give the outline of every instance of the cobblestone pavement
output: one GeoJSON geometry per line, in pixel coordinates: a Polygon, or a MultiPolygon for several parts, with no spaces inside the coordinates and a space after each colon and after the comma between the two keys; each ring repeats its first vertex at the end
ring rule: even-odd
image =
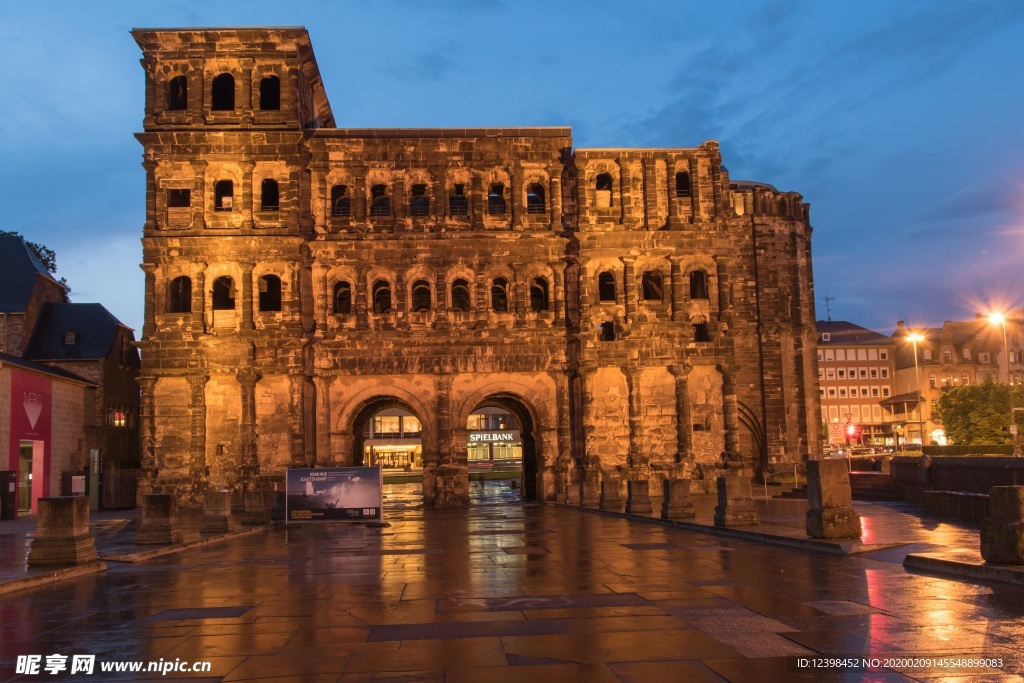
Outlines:
{"type": "Polygon", "coordinates": [[[0,597],[0,680],[166,680],[544,682],[588,681],[963,680],[1024,680],[1024,587],[951,580],[906,572],[899,553],[831,554],[760,544],[569,508],[518,502],[515,491],[490,483],[478,486],[475,506],[461,510],[423,510],[415,486],[389,487],[387,528],[334,525],[282,528],[137,564],[111,564],[107,572],[0,597]],[[96,654],[95,675],[16,675],[17,655],[96,654]],[[101,662],[211,662],[211,672],[201,674],[99,673],[101,662]],[[844,655],[867,656],[894,665],[886,670],[801,669],[800,660],[833,666],[844,655]],[[976,659],[1002,660],[1002,667],[965,667],[976,659]]]}

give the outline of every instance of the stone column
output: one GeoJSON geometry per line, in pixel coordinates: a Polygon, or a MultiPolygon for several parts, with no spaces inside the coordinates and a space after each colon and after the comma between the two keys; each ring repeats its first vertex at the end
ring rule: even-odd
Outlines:
{"type": "Polygon", "coordinates": [[[153,230],[157,228],[159,223],[164,223],[157,220],[157,204],[156,200],[157,186],[155,172],[159,164],[154,160],[148,158],[143,161],[142,165],[146,173],[146,199],[145,203],[146,211],[146,219],[144,225],[144,230],[153,230]]]}
{"type": "Polygon", "coordinates": [[[203,372],[196,374],[190,374],[187,378],[190,388],[190,404],[189,408],[191,420],[190,455],[190,476],[192,480],[193,494],[198,493],[207,477],[206,454],[206,420],[205,387],[210,377],[203,372]]]}
{"type": "Polygon", "coordinates": [[[751,483],[746,476],[721,476],[717,478],[718,504],[715,509],[714,521],[716,526],[742,526],[759,524],[759,516],[753,505],[751,483]]]}
{"type": "Polygon", "coordinates": [[[352,191],[352,216],[353,222],[357,221],[361,223],[365,226],[368,219],[367,197],[368,189],[366,185],[366,169],[363,167],[357,167],[352,169],[354,180],[352,191]]]}
{"type": "Polygon", "coordinates": [[[317,292],[315,298],[315,303],[316,307],[315,316],[317,327],[317,336],[321,338],[328,329],[328,318],[333,312],[333,292],[328,281],[327,272],[326,268],[317,266],[314,270],[314,281],[317,292]]]}
{"type": "Polygon", "coordinates": [[[637,310],[637,297],[634,267],[635,261],[635,257],[619,257],[624,266],[623,271],[623,277],[624,281],[622,290],[624,298],[623,302],[625,307],[625,318],[628,323],[634,320],[637,310]]]}
{"type": "Polygon", "coordinates": [[[670,261],[670,280],[672,320],[675,322],[681,322],[686,320],[684,278],[678,258],[672,258],[670,261]]]}
{"type": "Polygon", "coordinates": [[[486,328],[488,321],[487,289],[488,283],[485,274],[479,272],[476,276],[476,314],[477,324],[479,328],[486,328]]]}
{"type": "Polygon", "coordinates": [[[163,109],[166,104],[159,102],[156,74],[157,59],[150,57],[140,60],[146,74],[145,84],[144,99],[145,107],[144,128],[147,129],[155,124],[156,119],[155,115],[158,109],[163,109]]]}
{"type": "Polygon", "coordinates": [[[554,319],[554,325],[559,326],[563,324],[565,319],[565,296],[564,291],[565,265],[565,261],[554,261],[547,263],[553,273],[551,294],[554,319]]]}
{"type": "Polygon", "coordinates": [[[511,212],[511,224],[514,230],[521,230],[525,221],[525,208],[524,203],[526,190],[524,184],[523,170],[520,162],[515,162],[511,170],[510,204],[511,212]]]}
{"type": "Polygon", "coordinates": [[[155,332],[155,311],[156,303],[155,278],[156,264],[145,263],[140,266],[145,274],[144,313],[144,324],[142,332],[142,339],[147,340],[151,338],[155,332]]]}
{"type": "Polygon", "coordinates": [[[225,491],[207,491],[204,497],[203,516],[200,527],[200,533],[225,533],[229,531],[231,510],[230,493],[225,491]]]}
{"type": "Polygon", "coordinates": [[[551,230],[558,232],[562,230],[563,225],[561,183],[561,177],[562,167],[558,166],[548,167],[549,181],[549,198],[551,230]]]}
{"type": "Polygon", "coordinates": [[[692,427],[690,415],[690,405],[688,389],[688,375],[693,367],[688,365],[675,365],[669,366],[669,370],[675,378],[675,395],[677,443],[676,462],[679,463],[689,461],[692,457],[692,427]]]}
{"type": "Polygon", "coordinates": [[[89,531],[89,498],[85,496],[66,497],[39,497],[36,535],[31,545],[27,560],[29,566],[62,565],[81,565],[97,561],[97,555],[94,540],[89,531]]]}
{"type": "Polygon", "coordinates": [[[164,494],[149,494],[143,496],[142,517],[137,530],[136,545],[167,545],[182,542],[182,531],[179,521],[177,500],[174,495],[164,494]]]}
{"type": "Polygon", "coordinates": [[[649,455],[645,447],[642,421],[642,399],[641,380],[643,368],[633,366],[625,369],[628,392],[628,412],[630,441],[628,451],[628,466],[634,475],[642,478],[646,476],[649,468],[649,455]]]}
{"type": "Polygon", "coordinates": [[[193,334],[205,334],[208,329],[206,318],[206,301],[205,270],[207,266],[206,262],[201,262],[194,265],[197,269],[195,276],[195,280],[192,292],[192,304],[191,327],[193,334]]]}
{"type": "Polygon", "coordinates": [[[983,520],[980,533],[981,555],[987,562],[1017,564],[1024,564],[1024,486],[996,486],[989,490],[989,501],[990,517],[983,520]]]}
{"type": "Polygon", "coordinates": [[[327,187],[327,175],[329,168],[326,164],[319,163],[309,166],[312,172],[311,189],[314,195],[311,205],[313,208],[314,231],[318,236],[329,232],[328,225],[333,214],[333,207],[331,201],[330,188],[327,187]]]}
{"type": "Polygon", "coordinates": [[[242,115],[241,119],[243,124],[251,124],[253,120],[253,112],[258,106],[258,102],[253,102],[253,91],[252,84],[254,59],[250,58],[243,58],[239,60],[239,65],[242,69],[241,80],[241,105],[242,115]]]}
{"type": "Polygon", "coordinates": [[[398,324],[404,328],[408,328],[408,317],[407,313],[409,304],[407,295],[405,278],[403,270],[396,271],[395,290],[393,293],[393,299],[394,307],[397,312],[397,317],[398,324]]]}
{"type": "Polygon", "coordinates": [[[447,329],[449,326],[449,319],[446,275],[443,271],[439,271],[436,275],[435,282],[435,294],[434,325],[436,329],[447,329]]]}
{"type": "MultiPolygon", "coordinates": [[[[205,213],[208,202],[205,192],[206,184],[206,174],[208,166],[208,162],[204,160],[193,160],[190,163],[194,176],[194,181],[193,186],[194,196],[190,197],[190,201],[192,206],[192,227],[195,229],[201,229],[205,228],[205,213]]],[[[192,99],[202,99],[200,98],[190,98],[190,110],[192,106],[192,99]]]]}
{"type": "Polygon", "coordinates": [[[334,380],[334,376],[317,375],[312,378],[316,389],[316,461],[313,465],[321,465],[330,463],[332,450],[331,445],[331,410],[330,387],[334,380]]]}
{"type": "Polygon", "coordinates": [[[806,528],[808,535],[814,538],[837,539],[848,538],[859,539],[861,535],[860,517],[852,507],[851,488],[846,460],[813,460],[807,462],[808,491],[808,500],[810,507],[806,514],[806,528]]]}
{"type": "Polygon", "coordinates": [[[572,476],[576,469],[571,450],[571,428],[569,412],[569,382],[566,373],[559,370],[552,370],[548,372],[555,384],[557,443],[558,452],[554,460],[556,473],[556,493],[559,498],[569,495],[567,492],[572,490],[572,482],[579,477],[572,476]]]}
{"type": "Polygon", "coordinates": [[[723,381],[723,410],[725,453],[730,460],[739,455],[738,443],[739,439],[738,404],[732,373],[721,366],[717,366],[723,381]]]}
{"type": "Polygon", "coordinates": [[[516,318],[516,324],[521,325],[525,324],[526,313],[527,309],[528,292],[523,273],[521,269],[516,269],[513,276],[512,290],[511,295],[514,297],[513,306],[510,310],[514,310],[516,318]]]}
{"type": "Polygon", "coordinates": [[[663,499],[661,511],[661,519],[673,519],[691,517],[696,516],[690,493],[691,481],[688,477],[678,479],[663,479],[663,499]]]}
{"type": "Polygon", "coordinates": [[[483,180],[480,174],[473,174],[471,185],[470,202],[471,226],[473,230],[479,231],[484,229],[484,218],[487,192],[485,191],[483,180]]]}
{"type": "Polygon", "coordinates": [[[233,207],[233,211],[238,210],[242,212],[241,228],[245,230],[250,230],[254,228],[254,222],[253,218],[256,204],[255,197],[256,190],[253,178],[255,163],[251,161],[244,161],[239,164],[241,170],[242,178],[239,201],[239,206],[233,207]]]}
{"type": "Polygon", "coordinates": [[[649,481],[646,479],[638,480],[632,479],[627,482],[627,491],[626,514],[642,514],[651,513],[653,510],[649,495],[649,481]]]}
{"type": "Polygon", "coordinates": [[[141,376],[137,379],[140,389],[140,404],[139,427],[141,473],[139,492],[144,493],[151,490],[159,471],[155,448],[155,388],[157,381],[155,377],[149,376],[141,376]]]}
{"type": "Polygon", "coordinates": [[[366,269],[359,269],[355,284],[355,295],[353,303],[355,309],[357,330],[364,330],[368,329],[368,310],[370,306],[368,299],[369,295],[367,283],[367,273],[366,269]]]}
{"type": "Polygon", "coordinates": [[[253,277],[254,263],[241,263],[242,273],[242,320],[241,329],[246,330],[254,329],[254,307],[253,284],[253,277]]]}
{"type": "Polygon", "coordinates": [[[251,482],[245,482],[258,473],[258,461],[256,443],[256,406],[255,387],[261,376],[251,368],[243,368],[237,373],[236,378],[240,386],[241,410],[241,419],[239,427],[239,434],[242,442],[241,447],[241,457],[242,465],[240,474],[247,489],[251,482]]]}

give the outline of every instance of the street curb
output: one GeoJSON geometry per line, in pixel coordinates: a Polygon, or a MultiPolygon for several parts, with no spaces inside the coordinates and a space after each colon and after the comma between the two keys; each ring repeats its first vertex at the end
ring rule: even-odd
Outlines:
{"type": "Polygon", "coordinates": [[[1024,566],[1001,564],[989,564],[983,561],[953,559],[934,553],[907,554],[903,563],[904,567],[936,574],[949,575],[958,577],[1019,585],[1024,585],[1024,566]]]}
{"type": "Polygon", "coordinates": [[[54,584],[58,582],[104,571],[108,567],[105,561],[96,561],[90,563],[65,568],[2,582],[0,582],[0,596],[26,589],[54,584]]]}
{"type": "Polygon", "coordinates": [[[117,555],[101,555],[99,559],[110,562],[135,563],[196,548],[204,547],[225,541],[266,532],[272,525],[262,525],[246,529],[183,543],[164,546],[142,551],[117,555]]]}

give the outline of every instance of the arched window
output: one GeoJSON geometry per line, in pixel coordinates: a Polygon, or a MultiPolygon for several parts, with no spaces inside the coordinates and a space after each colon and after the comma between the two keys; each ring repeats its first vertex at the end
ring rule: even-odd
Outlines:
{"type": "Polygon", "coordinates": [[[528,186],[527,197],[527,214],[544,214],[546,209],[544,189],[542,185],[538,184],[532,184],[528,186]]]}
{"type": "Polygon", "coordinates": [[[613,322],[603,322],[600,326],[600,342],[615,341],[615,328],[613,322]]]}
{"type": "Polygon", "coordinates": [[[430,211],[430,204],[426,192],[427,186],[424,184],[417,184],[411,186],[410,215],[416,217],[428,216],[430,211]]]}
{"type": "Polygon", "coordinates": [[[610,174],[606,173],[602,173],[596,176],[596,204],[598,208],[607,208],[611,207],[612,186],[612,178],[610,174]]]}
{"type": "Polygon", "coordinates": [[[943,356],[943,362],[948,363],[952,363],[952,356],[951,351],[948,347],[944,347],[942,352],[943,356]]]}
{"type": "Polygon", "coordinates": [[[332,216],[339,217],[346,217],[351,216],[351,201],[348,195],[348,188],[344,185],[334,185],[331,190],[331,210],[332,216]]]}
{"type": "Polygon", "coordinates": [[[233,181],[229,180],[221,180],[216,182],[215,187],[215,200],[214,211],[232,211],[233,207],[233,181]]]}
{"type": "Polygon", "coordinates": [[[167,110],[172,111],[182,111],[187,109],[187,78],[183,75],[172,78],[168,83],[167,100],[167,110]]]}
{"type": "Polygon", "coordinates": [[[212,297],[212,306],[213,310],[235,310],[235,287],[232,278],[228,276],[221,276],[216,279],[213,284],[212,297]]]}
{"type": "Polygon", "coordinates": [[[530,302],[531,310],[536,311],[547,311],[549,308],[548,291],[548,282],[543,278],[535,278],[530,286],[530,302]]]}
{"type": "Polygon", "coordinates": [[[508,281],[504,278],[497,278],[492,281],[491,292],[491,302],[493,311],[498,312],[508,312],[509,308],[508,293],[508,281]]]}
{"type": "Polygon", "coordinates": [[[710,342],[710,335],[708,323],[704,322],[694,325],[694,342],[710,342]]]}
{"type": "Polygon", "coordinates": [[[449,196],[449,211],[451,216],[468,216],[468,200],[464,193],[464,184],[455,184],[453,190],[453,194],[449,196]]]}
{"type": "Polygon", "coordinates": [[[282,303],[282,290],[280,278],[275,275],[269,274],[261,277],[258,284],[259,290],[259,311],[281,311],[282,303]]]}
{"type": "Polygon", "coordinates": [[[168,293],[166,309],[168,313],[191,313],[191,307],[192,286],[190,278],[186,276],[180,276],[171,281],[168,287],[168,293]]]}
{"type": "Polygon", "coordinates": [[[262,181],[261,186],[261,211],[277,211],[279,208],[279,187],[276,180],[267,178],[262,181]]]}
{"type": "Polygon", "coordinates": [[[488,215],[506,215],[505,186],[501,183],[495,183],[490,185],[488,197],[488,215]]]}
{"type": "Polygon", "coordinates": [[[370,214],[373,217],[385,217],[391,215],[390,200],[387,194],[387,185],[379,184],[371,187],[371,197],[372,201],[371,205],[370,214]]]}
{"type": "Polygon", "coordinates": [[[608,271],[599,274],[598,279],[598,285],[599,301],[604,302],[616,302],[616,287],[614,274],[608,271]]]}
{"type": "Polygon", "coordinates": [[[391,312],[392,306],[391,286],[389,282],[383,280],[379,280],[374,283],[372,290],[373,302],[373,310],[374,314],[385,314],[391,312]]]}
{"type": "Polygon", "coordinates": [[[675,177],[675,183],[676,197],[691,197],[691,182],[689,172],[678,172],[675,177]]]}
{"type": "Polygon", "coordinates": [[[431,289],[429,283],[425,280],[416,280],[412,286],[412,312],[425,312],[431,310],[431,289]]]}
{"type": "Polygon", "coordinates": [[[335,314],[342,315],[350,315],[352,303],[352,292],[350,283],[342,281],[335,284],[333,292],[333,310],[335,314]]]}
{"type": "Polygon", "coordinates": [[[706,272],[702,270],[695,270],[690,273],[690,299],[705,300],[709,299],[708,286],[708,280],[706,272]]]}
{"type": "Polygon", "coordinates": [[[664,301],[663,282],[663,278],[661,273],[657,271],[648,271],[643,273],[642,280],[642,296],[645,301],[664,301]]]}
{"type": "Polygon", "coordinates": [[[233,76],[229,73],[221,73],[213,79],[211,92],[212,96],[211,103],[211,110],[216,111],[233,111],[235,108],[235,81],[233,76]]]}
{"type": "Polygon", "coordinates": [[[263,111],[275,111],[280,110],[280,79],[275,75],[270,75],[262,78],[260,84],[260,97],[259,108],[263,111]]]}
{"type": "Polygon", "coordinates": [[[471,307],[471,302],[469,285],[467,281],[463,279],[457,279],[453,281],[451,288],[451,309],[454,311],[468,312],[471,307]]]}

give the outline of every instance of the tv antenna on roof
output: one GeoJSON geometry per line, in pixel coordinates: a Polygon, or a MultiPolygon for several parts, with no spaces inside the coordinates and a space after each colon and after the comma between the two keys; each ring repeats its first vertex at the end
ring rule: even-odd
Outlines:
{"type": "Polygon", "coordinates": [[[827,316],[827,321],[831,323],[831,310],[830,306],[831,302],[835,300],[835,298],[830,296],[826,294],[822,299],[825,303],[826,310],[827,316]]]}

